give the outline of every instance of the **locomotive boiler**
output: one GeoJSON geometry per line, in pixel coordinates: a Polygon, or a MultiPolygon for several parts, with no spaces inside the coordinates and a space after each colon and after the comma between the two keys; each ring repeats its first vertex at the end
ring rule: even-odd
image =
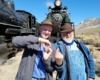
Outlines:
{"type": "MultiPolygon", "coordinates": [[[[53,9],[51,6],[48,7],[49,11],[47,14],[47,18],[46,16],[47,19],[51,19],[55,25],[57,25],[59,28],[60,30],[61,25],[66,22],[71,24],[74,29],[74,24],[75,23],[71,22],[69,15],[67,11],[67,7],[65,6],[66,7],[62,7],[62,2],[59,0],[55,0],[53,9]]],[[[60,38],[59,29],[58,32],[51,37],[50,40],[53,42],[58,41],[60,38]]]]}
{"type": "Polygon", "coordinates": [[[3,0],[0,0],[0,65],[4,63],[9,57],[14,56],[18,49],[13,47],[12,42],[11,44],[12,38],[13,36],[22,35],[26,35],[30,34],[37,35],[37,31],[34,25],[36,22],[36,17],[30,13],[26,11],[22,10],[15,10],[15,6],[13,0],[5,0],[7,1],[3,0]]]}

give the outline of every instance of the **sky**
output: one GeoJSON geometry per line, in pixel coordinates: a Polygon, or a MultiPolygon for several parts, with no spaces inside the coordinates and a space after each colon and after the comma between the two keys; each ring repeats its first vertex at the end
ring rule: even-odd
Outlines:
{"type": "MultiPolygon", "coordinates": [[[[100,0],[60,0],[62,3],[62,7],[66,6],[68,8],[67,11],[69,14],[70,12],[70,17],[72,23],[73,21],[75,25],[77,25],[84,20],[90,18],[100,18],[100,0]]],[[[46,14],[49,12],[48,7],[49,6],[55,7],[54,6],[54,1],[56,0],[13,0],[15,4],[15,9],[18,10],[24,10],[29,12],[34,15],[37,19],[37,22],[41,22],[46,18],[46,14]]]]}

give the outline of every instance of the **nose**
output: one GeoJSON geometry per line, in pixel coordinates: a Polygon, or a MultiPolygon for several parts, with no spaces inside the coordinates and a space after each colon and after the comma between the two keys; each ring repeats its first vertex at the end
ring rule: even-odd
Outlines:
{"type": "Polygon", "coordinates": [[[50,33],[50,31],[48,30],[46,30],[46,33],[50,33]]]}
{"type": "Polygon", "coordinates": [[[66,32],[62,35],[65,36],[69,36],[70,34],[71,33],[66,32]]]}

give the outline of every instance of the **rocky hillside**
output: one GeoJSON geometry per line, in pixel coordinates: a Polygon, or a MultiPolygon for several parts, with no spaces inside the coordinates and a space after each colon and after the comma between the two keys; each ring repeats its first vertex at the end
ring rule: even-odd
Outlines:
{"type": "Polygon", "coordinates": [[[89,18],[83,21],[78,25],[75,27],[76,29],[80,30],[87,29],[100,27],[100,18],[89,18]]]}
{"type": "Polygon", "coordinates": [[[100,33],[100,18],[89,18],[85,20],[80,23],[79,25],[75,26],[75,34],[89,34],[100,33]]]}

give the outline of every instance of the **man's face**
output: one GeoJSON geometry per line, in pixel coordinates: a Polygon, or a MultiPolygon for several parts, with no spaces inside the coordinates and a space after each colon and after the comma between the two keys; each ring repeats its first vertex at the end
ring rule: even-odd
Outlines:
{"type": "Polygon", "coordinates": [[[61,32],[61,36],[64,41],[69,43],[72,42],[73,38],[74,38],[74,34],[73,31],[68,31],[70,32],[61,32]]]}
{"type": "Polygon", "coordinates": [[[46,39],[50,37],[51,35],[52,30],[52,26],[48,25],[42,25],[41,27],[40,25],[39,32],[40,30],[40,35],[41,37],[46,39]]]}

